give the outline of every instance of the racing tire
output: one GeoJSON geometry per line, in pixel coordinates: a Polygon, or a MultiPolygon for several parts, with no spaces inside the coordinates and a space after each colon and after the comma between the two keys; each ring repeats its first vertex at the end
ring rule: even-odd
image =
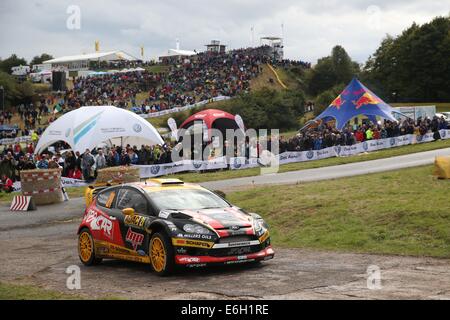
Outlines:
{"type": "Polygon", "coordinates": [[[102,262],[102,258],[98,258],[95,254],[94,241],[90,232],[88,228],[83,228],[80,232],[78,238],[78,251],[79,257],[82,263],[87,266],[97,265],[102,262]]]}
{"type": "Polygon", "coordinates": [[[175,270],[174,251],[173,247],[168,236],[163,233],[158,232],[153,234],[150,240],[149,249],[149,253],[151,265],[155,273],[160,276],[166,276],[171,274],[175,270]]]}

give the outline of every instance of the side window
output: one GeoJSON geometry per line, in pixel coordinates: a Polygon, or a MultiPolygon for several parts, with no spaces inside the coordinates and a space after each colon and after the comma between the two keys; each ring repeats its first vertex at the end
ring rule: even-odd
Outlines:
{"type": "Polygon", "coordinates": [[[120,190],[118,195],[117,208],[121,210],[127,208],[132,208],[138,213],[143,214],[147,214],[148,205],[147,207],[147,201],[143,195],[138,192],[131,189],[124,188],[120,190]]]}
{"type": "Polygon", "coordinates": [[[112,208],[114,203],[114,199],[116,194],[116,190],[115,189],[111,189],[100,193],[99,194],[97,197],[97,201],[98,205],[99,205],[106,208],[112,208]]]}

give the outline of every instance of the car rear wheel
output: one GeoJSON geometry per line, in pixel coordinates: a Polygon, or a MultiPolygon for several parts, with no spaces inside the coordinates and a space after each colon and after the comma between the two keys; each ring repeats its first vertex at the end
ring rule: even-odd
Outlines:
{"type": "Polygon", "coordinates": [[[168,237],[163,233],[156,233],[151,237],[149,249],[149,254],[153,270],[159,275],[163,276],[168,275],[172,273],[174,269],[174,251],[168,237]]]}
{"type": "Polygon", "coordinates": [[[78,239],[78,249],[79,257],[82,263],[87,266],[95,265],[101,263],[102,259],[95,256],[94,242],[91,234],[87,228],[81,229],[78,239]]]}

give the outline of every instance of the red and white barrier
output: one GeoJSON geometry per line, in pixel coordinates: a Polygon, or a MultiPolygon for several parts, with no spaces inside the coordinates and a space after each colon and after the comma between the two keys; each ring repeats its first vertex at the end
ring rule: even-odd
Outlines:
{"type": "Polygon", "coordinates": [[[31,196],[14,196],[13,200],[11,204],[10,209],[12,211],[22,211],[35,210],[35,206],[31,196]]]}
{"type": "Polygon", "coordinates": [[[60,188],[50,188],[48,189],[39,190],[35,190],[28,192],[24,192],[22,193],[28,196],[29,194],[30,196],[34,194],[34,195],[39,194],[54,192],[60,188]]]}

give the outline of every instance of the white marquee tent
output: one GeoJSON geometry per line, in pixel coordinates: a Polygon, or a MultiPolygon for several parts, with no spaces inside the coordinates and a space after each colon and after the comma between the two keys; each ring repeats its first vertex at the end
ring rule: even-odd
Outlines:
{"type": "Polygon", "coordinates": [[[59,57],[60,58],[56,58],[49,60],[43,62],[46,64],[55,64],[86,60],[87,61],[115,61],[119,60],[134,61],[138,59],[131,55],[123,51],[110,51],[108,52],[97,52],[93,53],[76,55],[59,57]]]}
{"type": "Polygon", "coordinates": [[[139,146],[143,144],[152,145],[165,143],[155,128],[146,120],[130,111],[112,106],[93,106],[91,107],[83,107],[65,114],[47,127],[42,135],[36,147],[36,152],[40,153],[55,142],[63,141],[69,144],[73,150],[82,153],[87,149],[91,150],[103,143],[110,145],[125,145],[127,144],[139,146]]]}

